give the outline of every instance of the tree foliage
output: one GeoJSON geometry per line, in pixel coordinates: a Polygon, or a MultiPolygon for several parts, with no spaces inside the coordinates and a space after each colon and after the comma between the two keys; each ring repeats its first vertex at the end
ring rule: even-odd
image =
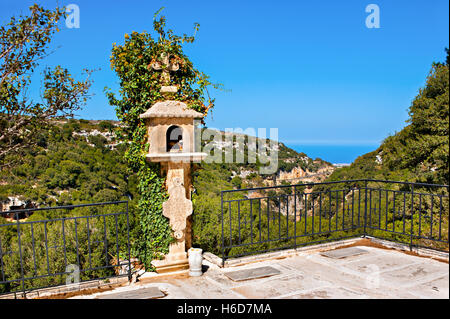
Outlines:
{"type": "Polygon", "coordinates": [[[61,8],[47,10],[35,4],[31,6],[29,16],[12,17],[9,23],[0,27],[0,45],[1,49],[0,58],[0,165],[4,165],[19,159],[18,153],[25,148],[36,145],[36,131],[41,128],[49,128],[52,119],[61,116],[71,116],[86,102],[91,82],[89,78],[91,71],[85,70],[87,76],[85,80],[77,81],[71,75],[68,70],[58,65],[53,68],[45,68],[43,72],[43,84],[40,103],[33,101],[28,92],[32,76],[39,64],[49,53],[49,45],[53,35],[59,31],[57,24],[64,12],[61,8]]]}

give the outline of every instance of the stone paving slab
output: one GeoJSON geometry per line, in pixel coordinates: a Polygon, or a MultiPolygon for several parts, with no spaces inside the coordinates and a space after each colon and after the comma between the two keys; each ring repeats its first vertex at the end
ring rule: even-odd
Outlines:
{"type": "MultiPolygon", "coordinates": [[[[226,287],[219,285],[213,281],[208,280],[208,276],[203,275],[202,277],[191,277],[187,279],[179,279],[173,282],[173,286],[179,290],[181,290],[192,299],[203,299],[207,296],[211,299],[232,299],[241,298],[242,296],[235,293],[231,290],[226,287]]],[[[171,292],[176,289],[171,289],[168,291],[168,295],[171,296],[171,292]]]]}
{"type": "Polygon", "coordinates": [[[272,267],[268,266],[264,267],[261,267],[241,270],[229,272],[224,273],[227,277],[234,281],[241,281],[254,279],[263,278],[271,276],[280,274],[280,271],[272,267]]]}
{"type": "MultiPolygon", "coordinates": [[[[148,278],[124,288],[120,293],[123,298],[143,299],[148,297],[144,288],[155,287],[165,295],[161,299],[217,299],[256,298],[260,299],[277,298],[289,298],[356,299],[365,298],[388,299],[449,298],[449,270],[448,263],[406,254],[402,252],[364,246],[365,253],[337,259],[323,256],[320,251],[305,253],[283,259],[271,260],[224,269],[206,261],[203,262],[210,267],[201,277],[189,277],[187,273],[170,276],[148,278]],[[233,273],[238,275],[232,278],[240,280],[235,281],[226,276],[233,273]],[[273,273],[271,276],[262,278],[257,276],[273,273]]],[[[107,292],[89,296],[82,296],[82,298],[106,297],[107,292]]]]}
{"type": "Polygon", "coordinates": [[[372,256],[366,259],[351,261],[342,265],[346,268],[360,273],[369,273],[375,270],[381,272],[390,271],[395,269],[400,268],[420,262],[415,258],[408,258],[408,256],[403,255],[399,256],[394,254],[389,255],[385,254],[381,255],[376,256],[372,256]]]}
{"type": "Polygon", "coordinates": [[[164,297],[165,295],[164,293],[160,291],[157,287],[149,287],[147,288],[143,288],[130,291],[126,291],[115,293],[102,294],[95,299],[152,299],[164,297]]]}
{"type": "MultiPolygon", "coordinates": [[[[357,291],[369,298],[388,298],[392,299],[421,298],[448,298],[448,270],[448,264],[426,258],[408,255],[401,252],[368,247],[363,247],[369,253],[352,257],[348,261],[344,259],[332,259],[315,254],[301,256],[280,260],[279,264],[292,269],[297,273],[301,272],[306,278],[311,278],[318,282],[329,282],[334,288],[342,287],[357,291]],[[444,284],[440,283],[439,292],[429,287],[428,281],[446,274],[447,277],[442,278],[444,284]],[[421,276],[420,265],[425,263],[429,276],[421,276]],[[378,287],[374,286],[373,281],[374,275],[379,277],[380,282],[378,287]],[[409,276],[416,273],[416,278],[408,280],[409,276]],[[428,282],[428,286],[424,285],[423,281],[428,282]],[[410,285],[416,289],[409,289],[410,285]]],[[[304,287],[300,283],[298,288],[308,288],[308,286],[304,287]]]]}
{"type": "Polygon", "coordinates": [[[233,288],[231,289],[247,298],[255,299],[272,298],[279,298],[285,295],[289,295],[296,292],[304,290],[308,290],[331,285],[332,283],[327,281],[318,279],[311,276],[306,276],[303,274],[295,274],[279,278],[275,278],[267,281],[262,284],[256,283],[251,283],[233,288]]]}
{"type": "Polygon", "coordinates": [[[335,259],[340,259],[344,258],[363,254],[368,252],[366,250],[355,247],[348,247],[350,248],[346,248],[331,250],[326,252],[322,252],[321,255],[327,257],[335,259]]]}
{"type": "Polygon", "coordinates": [[[370,297],[360,292],[351,290],[351,289],[339,287],[336,288],[332,287],[326,287],[306,292],[302,292],[285,297],[287,299],[366,299],[370,297]]]}
{"type": "Polygon", "coordinates": [[[267,277],[252,279],[250,283],[258,284],[262,284],[270,279],[275,279],[280,278],[286,276],[295,274],[295,271],[283,265],[277,261],[278,262],[264,262],[242,266],[234,267],[230,270],[226,269],[211,269],[201,277],[206,278],[210,281],[217,285],[230,289],[243,285],[247,284],[247,281],[233,281],[224,274],[229,271],[235,271],[232,269],[237,269],[239,270],[255,268],[258,264],[260,267],[269,266],[274,268],[281,272],[280,274],[267,277]]]}
{"type": "Polygon", "coordinates": [[[449,276],[447,275],[436,279],[419,285],[414,287],[409,288],[410,292],[422,298],[444,298],[449,299],[449,276]]]}
{"type": "MultiPolygon", "coordinates": [[[[355,285],[360,287],[364,287],[363,278],[357,276],[358,273],[348,271],[343,267],[341,263],[335,263],[340,260],[327,258],[317,254],[318,255],[305,256],[302,258],[290,258],[280,261],[284,266],[289,267],[296,273],[301,272],[306,278],[310,278],[316,282],[328,282],[332,287],[339,283],[339,286],[348,287],[355,285]]],[[[313,283],[313,287],[306,287],[310,289],[315,288],[313,283]]]]}
{"type": "Polygon", "coordinates": [[[447,269],[443,269],[441,263],[431,260],[428,261],[419,263],[402,268],[397,270],[384,272],[382,276],[385,281],[389,284],[395,282],[397,285],[412,286],[423,283],[427,281],[433,280],[437,277],[445,276],[448,272],[448,264],[447,269]]]}

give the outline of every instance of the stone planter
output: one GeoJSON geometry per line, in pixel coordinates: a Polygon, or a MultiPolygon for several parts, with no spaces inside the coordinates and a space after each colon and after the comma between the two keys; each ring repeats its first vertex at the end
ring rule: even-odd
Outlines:
{"type": "Polygon", "coordinates": [[[189,271],[189,275],[192,276],[201,276],[202,274],[202,262],[203,258],[202,253],[202,249],[198,248],[190,248],[188,251],[189,271]]]}

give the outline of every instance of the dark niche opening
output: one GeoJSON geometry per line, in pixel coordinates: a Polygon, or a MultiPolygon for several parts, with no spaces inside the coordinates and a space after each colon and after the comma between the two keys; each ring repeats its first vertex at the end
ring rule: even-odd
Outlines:
{"type": "Polygon", "coordinates": [[[183,129],[178,126],[174,125],[169,127],[166,134],[166,151],[169,152],[181,152],[183,148],[183,140],[182,138],[183,134],[182,130],[183,129]]]}

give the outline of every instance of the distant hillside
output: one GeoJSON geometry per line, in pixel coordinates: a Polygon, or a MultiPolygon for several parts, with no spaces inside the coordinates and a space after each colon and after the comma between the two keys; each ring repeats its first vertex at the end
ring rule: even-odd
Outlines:
{"type": "MultiPolygon", "coordinates": [[[[41,132],[39,144],[23,158],[23,163],[9,170],[1,170],[0,175],[0,209],[4,211],[12,208],[77,204],[81,203],[124,200],[131,200],[131,207],[138,196],[136,176],[129,172],[123,158],[126,146],[118,142],[113,130],[120,123],[115,121],[95,121],[68,119],[62,119],[55,122],[55,128],[50,132],[41,132]]],[[[320,160],[312,160],[303,153],[299,153],[279,143],[279,167],[276,174],[261,177],[258,173],[258,163],[204,164],[199,165],[194,177],[194,187],[201,189],[204,187],[210,191],[220,185],[225,188],[234,187],[272,185],[275,179],[278,184],[289,178],[295,178],[296,183],[303,179],[310,180],[309,176],[323,179],[330,174],[333,168],[330,164],[320,160]],[[206,183],[197,181],[197,176],[211,176],[206,183]]]]}
{"type": "MultiPolygon", "coordinates": [[[[221,241],[221,233],[220,229],[221,219],[221,191],[223,190],[259,187],[287,184],[294,184],[324,180],[335,169],[333,165],[320,159],[313,160],[303,153],[299,153],[287,147],[282,143],[278,143],[278,168],[276,173],[268,175],[259,174],[260,163],[239,163],[199,164],[193,174],[193,184],[195,189],[193,196],[194,209],[193,218],[193,245],[215,253],[220,253],[221,241]]],[[[286,207],[281,207],[280,214],[285,214],[286,207]]],[[[249,146],[245,141],[245,147],[249,146]]]]}
{"type": "Polygon", "coordinates": [[[132,198],[136,195],[136,178],[128,173],[126,165],[122,158],[125,149],[125,145],[118,144],[113,133],[114,126],[118,124],[111,121],[59,120],[51,132],[41,132],[37,146],[26,154],[21,165],[0,172],[0,200],[4,210],[9,207],[11,196],[36,206],[61,205],[103,201],[111,201],[132,198]]]}
{"type": "Polygon", "coordinates": [[[449,68],[448,59],[446,63],[434,63],[427,79],[425,87],[421,89],[409,108],[409,114],[408,125],[399,132],[386,138],[377,150],[358,157],[350,166],[337,169],[328,179],[330,181],[335,180],[367,178],[442,184],[449,184],[449,68]]]}
{"type": "MultiPolygon", "coordinates": [[[[113,129],[120,123],[111,121],[59,120],[52,132],[41,132],[37,147],[29,151],[23,159],[23,163],[10,170],[1,170],[0,175],[0,210],[4,211],[14,209],[124,200],[129,200],[130,224],[130,236],[133,241],[139,239],[138,217],[135,209],[140,196],[137,187],[137,178],[135,174],[130,173],[124,160],[125,144],[118,143],[113,129]]],[[[326,178],[334,169],[332,165],[319,159],[313,160],[305,154],[300,154],[280,143],[277,147],[279,152],[279,166],[277,172],[271,175],[259,175],[258,170],[260,163],[246,163],[196,164],[193,174],[193,201],[194,207],[193,244],[217,252],[219,234],[217,218],[220,214],[220,191],[228,189],[318,180],[326,178]]],[[[38,219],[39,212],[30,216],[23,213],[20,218],[38,219]]]]}
{"type": "MultiPolygon", "coordinates": [[[[233,147],[232,146],[234,162],[230,163],[212,165],[202,164],[200,168],[210,170],[219,170],[222,166],[228,173],[227,179],[232,181],[234,186],[238,188],[245,187],[256,187],[277,185],[281,183],[296,183],[304,181],[310,182],[324,179],[331,174],[334,169],[332,164],[318,158],[314,160],[303,153],[299,153],[280,142],[274,144],[273,149],[270,149],[270,143],[267,143],[270,152],[277,152],[278,164],[275,172],[271,174],[260,174],[260,168],[269,164],[261,164],[256,150],[249,149],[249,145],[248,136],[241,134],[234,134],[233,147]],[[244,159],[243,163],[236,163],[237,154],[237,150],[244,150],[244,159]],[[256,163],[249,162],[249,158],[256,158],[256,163]],[[238,140],[242,136],[243,145],[239,145],[238,140]]],[[[214,149],[222,153],[224,158],[230,158],[229,154],[230,148],[229,142],[223,142],[214,144],[214,149]]],[[[229,135],[229,133],[221,132],[222,136],[229,135]]],[[[211,141],[204,141],[204,144],[211,141]]]]}

